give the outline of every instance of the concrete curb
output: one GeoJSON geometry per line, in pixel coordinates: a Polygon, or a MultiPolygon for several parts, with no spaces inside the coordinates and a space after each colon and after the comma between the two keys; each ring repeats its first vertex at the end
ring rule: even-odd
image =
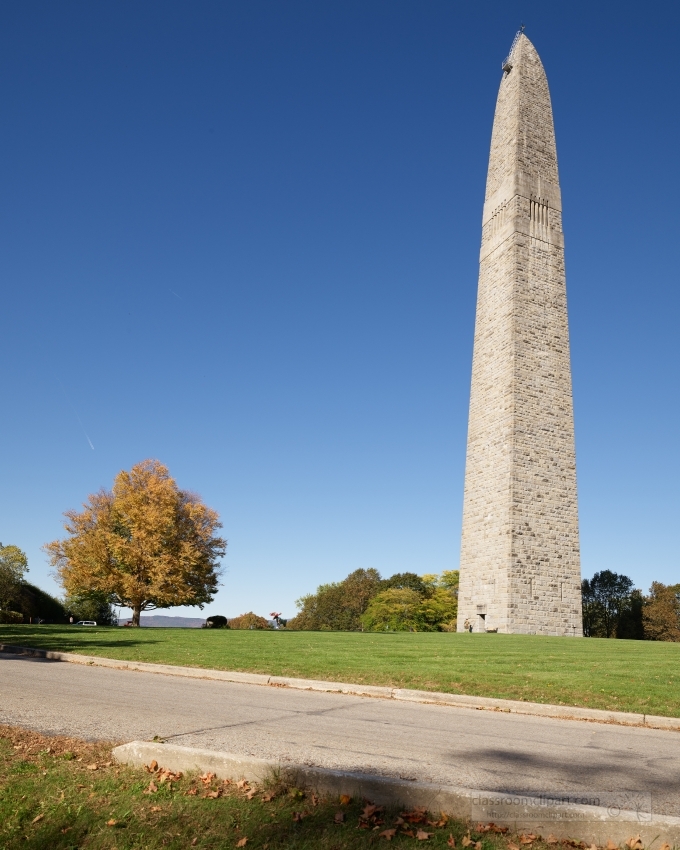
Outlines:
{"type": "MultiPolygon", "coordinates": [[[[381,776],[325,769],[168,744],[135,741],[115,748],[112,753],[116,761],[136,767],[144,766],[156,760],[158,764],[173,771],[213,772],[217,778],[236,780],[245,779],[257,784],[275,778],[288,785],[316,792],[325,797],[345,795],[379,804],[411,808],[423,806],[433,813],[443,812],[460,820],[478,822],[480,808],[488,814],[487,802],[493,792],[404,780],[381,776]]],[[[547,807],[545,802],[526,795],[505,810],[509,817],[494,811],[493,821],[499,825],[507,825],[514,831],[529,831],[546,836],[552,833],[555,837],[582,840],[589,844],[604,845],[609,840],[619,844],[638,834],[646,847],[659,838],[674,846],[680,844],[680,818],[643,814],[639,817],[632,811],[613,811],[604,807],[564,804],[547,807]]]]}
{"type": "Polygon", "coordinates": [[[102,657],[52,651],[14,645],[0,644],[0,652],[36,657],[65,662],[183,677],[327,692],[476,709],[570,720],[575,720],[680,731],[680,718],[667,717],[501,699],[357,684],[274,676],[252,673],[119,660],[102,657]]]}

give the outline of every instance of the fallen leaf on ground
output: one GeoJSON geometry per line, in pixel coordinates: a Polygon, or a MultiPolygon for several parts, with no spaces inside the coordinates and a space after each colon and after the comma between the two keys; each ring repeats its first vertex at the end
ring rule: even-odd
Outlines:
{"type": "Polygon", "coordinates": [[[306,816],[306,812],[293,812],[293,814],[292,818],[294,822],[299,822],[303,820],[306,816]]]}
{"type": "Polygon", "coordinates": [[[34,818],[32,822],[33,824],[37,823],[43,819],[44,818],[44,814],[39,814],[34,818]]]}
{"type": "Polygon", "coordinates": [[[343,823],[345,819],[345,815],[342,811],[338,811],[337,813],[336,811],[334,818],[334,822],[338,824],[343,823]]]}
{"type": "Polygon", "coordinates": [[[87,769],[93,771],[97,770],[98,769],[98,765],[95,763],[87,765],[87,769]]]}
{"type": "Polygon", "coordinates": [[[434,833],[429,833],[423,830],[419,829],[416,833],[416,836],[415,836],[417,840],[428,840],[431,836],[434,833]]]}
{"type": "Polygon", "coordinates": [[[463,846],[463,847],[467,847],[471,846],[474,842],[472,840],[469,836],[470,835],[467,835],[462,838],[461,842],[463,846]]]}
{"type": "MultiPolygon", "coordinates": [[[[551,845],[560,843],[559,841],[553,834],[549,834],[546,840],[547,843],[551,845]]],[[[607,850],[619,850],[615,845],[613,847],[609,847],[610,842],[609,842],[607,850]]]]}
{"type": "Polygon", "coordinates": [[[153,780],[151,780],[148,787],[144,790],[143,794],[149,794],[154,793],[158,791],[158,787],[157,786],[153,780]]]}
{"type": "Polygon", "coordinates": [[[196,787],[192,787],[185,792],[187,796],[196,796],[198,792],[198,790],[196,787]]]}
{"type": "Polygon", "coordinates": [[[414,807],[413,810],[406,812],[401,812],[401,816],[407,821],[411,823],[425,823],[427,819],[427,811],[425,807],[414,807]]]}
{"type": "Polygon", "coordinates": [[[117,823],[118,822],[114,819],[111,819],[106,822],[106,825],[111,827],[116,825],[117,823]]]}
{"type": "Polygon", "coordinates": [[[348,805],[351,801],[351,797],[348,795],[340,795],[340,803],[343,805],[348,805]]]}
{"type": "Polygon", "coordinates": [[[515,844],[512,842],[508,842],[508,850],[520,850],[519,846],[515,844]]]}
{"type": "Polygon", "coordinates": [[[391,829],[387,829],[379,833],[379,837],[383,837],[389,841],[391,841],[397,831],[394,827],[391,829]]]}
{"type": "Polygon", "coordinates": [[[206,799],[207,798],[210,798],[215,799],[219,797],[221,792],[219,791],[221,790],[213,790],[215,791],[208,792],[204,795],[206,799]]]}
{"type": "Polygon", "coordinates": [[[272,800],[276,797],[276,793],[273,791],[269,791],[264,793],[262,797],[263,801],[268,802],[272,800]]]}
{"type": "Polygon", "coordinates": [[[191,846],[196,846],[198,840],[197,837],[196,837],[192,839],[191,846]]]}
{"type": "Polygon", "coordinates": [[[252,789],[248,791],[246,795],[245,795],[248,800],[252,800],[254,796],[258,793],[257,789],[253,788],[252,789]]]}
{"type": "Polygon", "coordinates": [[[159,766],[157,761],[156,760],[152,760],[152,761],[146,768],[148,772],[153,772],[157,771],[159,766]]]}
{"type": "Polygon", "coordinates": [[[608,840],[606,846],[606,850],[618,850],[618,845],[613,842],[610,840],[608,840]]]}
{"type": "Polygon", "coordinates": [[[364,808],[362,812],[361,817],[366,818],[370,818],[378,809],[377,805],[367,804],[364,808]]]}
{"type": "Polygon", "coordinates": [[[631,837],[626,843],[628,847],[632,850],[643,850],[644,845],[641,840],[640,835],[636,837],[631,837]]]}
{"type": "Polygon", "coordinates": [[[161,811],[163,807],[155,805],[150,808],[150,811],[155,812],[161,811]]]}
{"type": "Polygon", "coordinates": [[[415,833],[413,830],[407,829],[403,829],[401,834],[406,835],[410,837],[414,837],[415,839],[415,833]]]}
{"type": "Polygon", "coordinates": [[[595,844],[591,844],[589,850],[598,850],[597,845],[595,844]]]}
{"type": "Polygon", "coordinates": [[[314,807],[318,806],[319,802],[319,798],[316,794],[312,794],[311,799],[312,804],[314,807]]]}
{"type": "Polygon", "coordinates": [[[205,784],[210,784],[215,777],[215,773],[205,773],[199,777],[201,781],[205,784]]]}
{"type": "Polygon", "coordinates": [[[665,844],[662,844],[660,850],[671,850],[671,846],[667,843],[663,843],[665,844]]]}
{"type": "Polygon", "coordinates": [[[427,824],[431,826],[440,827],[446,826],[448,822],[448,816],[442,812],[439,820],[435,821],[427,820],[427,824]]]}
{"type": "Polygon", "coordinates": [[[452,834],[450,834],[447,843],[448,846],[454,848],[456,847],[456,843],[455,839],[452,834]]]}
{"type": "Polygon", "coordinates": [[[537,839],[537,835],[532,833],[527,834],[522,834],[520,837],[520,843],[526,845],[533,843],[537,839]]]}
{"type": "Polygon", "coordinates": [[[237,842],[236,847],[245,847],[248,841],[248,837],[243,837],[237,842]]]}
{"type": "Polygon", "coordinates": [[[242,789],[249,787],[248,781],[244,779],[237,781],[237,788],[242,789]]]}

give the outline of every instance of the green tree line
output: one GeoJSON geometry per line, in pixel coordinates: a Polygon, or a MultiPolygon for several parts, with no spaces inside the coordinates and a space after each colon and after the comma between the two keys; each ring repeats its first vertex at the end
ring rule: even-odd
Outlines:
{"type": "Polygon", "coordinates": [[[419,575],[409,572],[396,574],[385,580],[376,569],[358,569],[348,575],[343,581],[321,585],[315,593],[306,595],[297,600],[298,614],[287,622],[287,628],[292,630],[389,631],[456,631],[458,571],[445,571],[440,574],[419,575]]]}
{"type": "Polygon", "coordinates": [[[680,584],[666,585],[653,581],[649,594],[645,596],[641,590],[635,588],[632,580],[628,577],[605,569],[582,581],[582,600],[584,636],[591,637],[680,641],[680,584]]]}

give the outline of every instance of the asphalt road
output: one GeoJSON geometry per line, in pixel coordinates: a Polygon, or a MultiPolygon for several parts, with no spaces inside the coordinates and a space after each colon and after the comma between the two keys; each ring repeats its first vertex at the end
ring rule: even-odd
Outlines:
{"type": "Polygon", "coordinates": [[[680,733],[648,729],[516,715],[281,688],[201,680],[65,663],[0,654],[0,723],[29,727],[41,732],[120,742],[151,739],[156,735],[174,743],[325,767],[352,770],[486,790],[600,792],[625,790],[651,793],[654,812],[680,817],[680,733]]]}

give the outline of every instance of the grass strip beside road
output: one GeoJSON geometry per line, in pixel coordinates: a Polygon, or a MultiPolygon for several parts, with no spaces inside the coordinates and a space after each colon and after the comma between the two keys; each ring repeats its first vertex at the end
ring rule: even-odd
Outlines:
{"type": "Polygon", "coordinates": [[[387,633],[306,632],[144,628],[136,629],[53,626],[0,626],[0,642],[126,660],[380,685],[676,717],[680,717],[680,644],[663,642],[458,633],[387,633]]]}
{"type": "MultiPolygon", "coordinates": [[[[72,850],[105,850],[129,848],[223,848],[321,850],[361,850],[390,842],[390,848],[413,846],[419,839],[434,848],[458,847],[473,850],[511,850],[520,846],[521,838],[493,832],[481,825],[471,831],[466,824],[418,810],[408,813],[386,811],[365,801],[346,798],[322,799],[298,789],[273,784],[260,788],[243,783],[218,781],[213,774],[175,775],[154,764],[153,772],[122,767],[112,762],[111,745],[93,744],[69,738],[49,737],[14,727],[0,726],[0,845],[6,850],[72,850]]],[[[534,835],[528,843],[532,850],[544,850],[549,846],[534,835]]],[[[553,850],[567,849],[554,841],[553,850]]],[[[573,843],[569,846],[585,848],[585,844],[573,843]]]]}

